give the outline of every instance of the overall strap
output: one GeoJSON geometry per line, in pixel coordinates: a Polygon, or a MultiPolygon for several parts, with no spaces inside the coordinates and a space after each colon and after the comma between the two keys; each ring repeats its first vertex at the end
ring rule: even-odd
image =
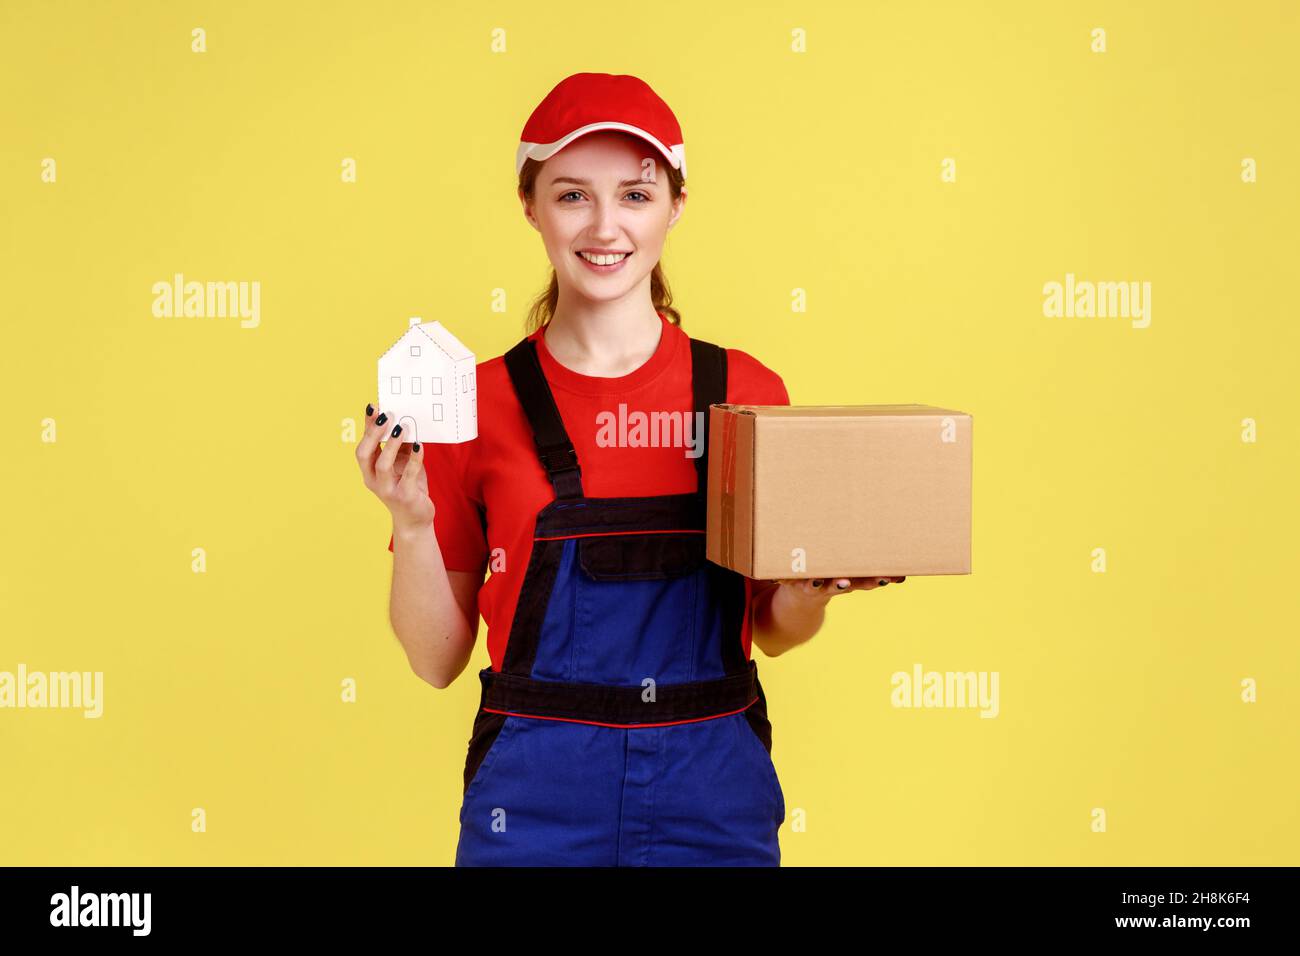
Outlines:
{"type": "MultiPolygon", "coordinates": [[[[530,424],[541,462],[559,498],[569,499],[583,497],[579,465],[575,449],[568,435],[541,366],[535,342],[525,337],[504,355],[506,367],[518,398],[530,424]]],[[[703,412],[703,431],[697,438],[702,452],[695,460],[697,475],[697,493],[703,495],[707,487],[707,457],[710,404],[726,402],[727,376],[727,351],[711,342],[690,338],[693,412],[703,412]]]]}
{"type": "Polygon", "coordinates": [[[708,464],[709,405],[726,403],[727,387],[727,355],[725,349],[712,343],[691,337],[693,411],[703,413],[703,433],[697,437],[702,453],[695,460],[698,481],[697,493],[703,496],[707,488],[708,464]]]}
{"type": "Polygon", "coordinates": [[[529,421],[540,458],[558,498],[570,499],[583,497],[576,451],[568,435],[541,367],[534,341],[524,338],[504,355],[506,366],[520,403],[529,421]]]}

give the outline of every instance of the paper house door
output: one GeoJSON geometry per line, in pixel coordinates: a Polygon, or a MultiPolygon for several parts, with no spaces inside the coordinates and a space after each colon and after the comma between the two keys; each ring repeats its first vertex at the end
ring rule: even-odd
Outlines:
{"type": "Polygon", "coordinates": [[[437,321],[425,322],[414,316],[406,331],[378,361],[378,407],[387,413],[390,425],[400,424],[404,427],[399,440],[406,442],[460,443],[477,438],[475,355],[437,321]]]}

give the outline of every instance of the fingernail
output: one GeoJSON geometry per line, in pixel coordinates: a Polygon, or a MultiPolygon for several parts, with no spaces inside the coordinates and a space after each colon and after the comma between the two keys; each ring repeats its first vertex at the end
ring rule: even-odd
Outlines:
{"type": "Polygon", "coordinates": [[[385,424],[387,420],[387,416],[386,413],[382,413],[376,420],[376,424],[381,426],[385,424]]]}
{"type": "Polygon", "coordinates": [[[399,424],[394,427],[391,433],[391,437],[397,437],[402,430],[402,426],[399,424]]]}
{"type": "Polygon", "coordinates": [[[372,405],[368,403],[366,407],[366,417],[370,417],[374,413],[374,409],[372,405]]]}
{"type": "Polygon", "coordinates": [[[820,588],[823,583],[823,579],[814,579],[811,585],[815,588],[820,588]]]}
{"type": "Polygon", "coordinates": [[[413,444],[413,451],[417,454],[420,450],[420,445],[418,442],[413,444]]]}
{"type": "Polygon", "coordinates": [[[889,583],[887,579],[879,579],[878,582],[879,586],[884,586],[888,584],[889,583]]]}
{"type": "Polygon", "coordinates": [[[842,590],[848,586],[846,583],[841,582],[837,582],[836,587],[841,590],[842,590]]]}

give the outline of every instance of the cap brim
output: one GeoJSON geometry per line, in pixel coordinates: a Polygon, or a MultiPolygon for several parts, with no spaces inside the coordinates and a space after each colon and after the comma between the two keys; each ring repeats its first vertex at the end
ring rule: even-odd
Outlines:
{"type": "Polygon", "coordinates": [[[613,130],[625,132],[636,136],[652,144],[673,168],[679,169],[685,178],[686,172],[684,150],[684,144],[667,145],[643,129],[628,124],[611,121],[606,121],[586,125],[571,132],[559,140],[549,143],[533,143],[521,142],[517,150],[516,163],[516,175],[521,171],[526,160],[530,158],[540,162],[550,157],[581,136],[600,130],[613,130]]]}

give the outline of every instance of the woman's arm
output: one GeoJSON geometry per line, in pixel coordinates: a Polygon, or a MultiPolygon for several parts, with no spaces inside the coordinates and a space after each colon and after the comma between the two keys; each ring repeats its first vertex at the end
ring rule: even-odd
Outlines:
{"type": "MultiPolygon", "coordinates": [[[[486,557],[479,572],[447,571],[434,530],[435,506],[430,493],[424,445],[400,441],[402,425],[393,426],[386,415],[367,404],[365,433],[355,452],[365,486],[383,502],[393,517],[393,570],[389,606],[390,623],[415,673],[435,687],[445,688],[465,669],[479,628],[477,598],[486,570],[486,557]]],[[[438,457],[439,469],[447,467],[445,459],[438,457]]],[[[444,471],[437,470],[434,477],[444,479],[444,471]]]]}
{"type": "Polygon", "coordinates": [[[820,629],[824,622],[826,605],[831,594],[816,594],[808,595],[796,593],[794,588],[784,586],[778,581],[755,581],[751,635],[752,643],[756,645],[769,657],[774,657],[811,639],[820,629]]]}
{"type": "Polygon", "coordinates": [[[872,590],[892,582],[899,583],[905,580],[904,576],[861,578],[843,578],[813,581],[798,579],[754,582],[753,611],[751,639],[767,656],[774,657],[811,639],[821,628],[825,619],[825,606],[833,596],[859,590],[872,590]]]}
{"type": "Polygon", "coordinates": [[[485,572],[448,571],[445,567],[432,524],[410,530],[393,529],[393,568],[389,610],[390,622],[414,672],[434,687],[445,688],[461,674],[469,662],[477,634],[479,617],[477,599],[485,572]]]}

